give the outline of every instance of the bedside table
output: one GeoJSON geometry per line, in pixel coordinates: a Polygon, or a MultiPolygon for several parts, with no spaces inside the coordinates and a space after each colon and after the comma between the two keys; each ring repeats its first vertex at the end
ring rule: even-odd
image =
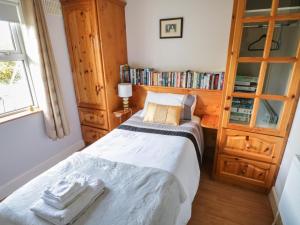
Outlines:
{"type": "Polygon", "coordinates": [[[133,113],[131,108],[127,109],[126,110],[124,109],[113,112],[114,116],[119,119],[121,125],[121,123],[122,123],[130,117],[131,117],[133,113]]]}

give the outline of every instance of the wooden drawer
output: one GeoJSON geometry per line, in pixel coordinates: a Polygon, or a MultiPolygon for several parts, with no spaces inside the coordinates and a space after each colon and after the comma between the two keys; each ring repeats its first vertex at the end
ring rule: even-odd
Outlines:
{"type": "Polygon", "coordinates": [[[239,184],[243,183],[250,184],[267,188],[271,187],[274,176],[276,169],[276,165],[249,160],[237,157],[228,156],[224,155],[220,155],[218,158],[217,167],[217,173],[219,177],[227,178],[230,181],[238,181],[234,183],[239,183],[239,184]]]}
{"type": "Polygon", "coordinates": [[[277,164],[281,158],[284,149],[283,146],[284,142],[283,138],[253,133],[238,131],[227,129],[223,129],[222,132],[220,153],[224,153],[236,156],[240,156],[245,158],[257,160],[265,162],[277,164]]]}
{"type": "Polygon", "coordinates": [[[107,115],[106,111],[100,110],[94,110],[82,108],[79,108],[80,121],[82,125],[86,125],[96,127],[103,129],[108,129],[108,126],[107,115]]]}
{"type": "Polygon", "coordinates": [[[86,144],[91,144],[99,139],[108,133],[108,131],[103,130],[87,126],[81,126],[82,130],[83,138],[86,144]]]}

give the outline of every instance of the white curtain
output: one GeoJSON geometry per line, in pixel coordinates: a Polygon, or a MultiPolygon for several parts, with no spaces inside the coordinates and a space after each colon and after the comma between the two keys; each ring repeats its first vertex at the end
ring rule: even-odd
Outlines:
{"type": "Polygon", "coordinates": [[[22,28],[24,35],[26,50],[29,60],[30,68],[34,83],[39,106],[43,111],[47,135],[54,140],[61,138],[69,134],[69,126],[63,105],[63,98],[61,94],[61,89],[59,83],[57,70],[49,36],[44,12],[42,2],[41,0],[20,0],[21,4],[21,13],[22,28]]]}

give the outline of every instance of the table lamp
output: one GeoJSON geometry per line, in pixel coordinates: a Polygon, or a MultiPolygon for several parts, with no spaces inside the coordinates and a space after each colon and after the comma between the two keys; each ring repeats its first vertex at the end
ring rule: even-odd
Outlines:
{"type": "Polygon", "coordinates": [[[124,110],[128,110],[129,108],[129,97],[133,96],[132,95],[132,84],[130,83],[119,83],[118,86],[118,93],[119,97],[122,97],[123,99],[123,106],[124,110]]]}

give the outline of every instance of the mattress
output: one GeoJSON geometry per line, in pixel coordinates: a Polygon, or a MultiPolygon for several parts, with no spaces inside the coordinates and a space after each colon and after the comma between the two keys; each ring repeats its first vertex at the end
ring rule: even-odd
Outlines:
{"type": "MultiPolygon", "coordinates": [[[[198,121],[183,122],[179,127],[169,126],[163,126],[155,124],[146,124],[142,122],[142,118],[137,113],[125,123],[82,151],[83,154],[89,154],[95,159],[108,160],[113,162],[136,166],[140,168],[153,168],[165,171],[175,176],[181,185],[186,197],[184,202],[180,206],[179,213],[176,220],[176,225],[183,225],[187,223],[191,216],[192,202],[197,191],[200,177],[199,161],[201,161],[201,154],[203,150],[203,134],[198,121]],[[169,132],[163,133],[166,129],[169,132]]],[[[57,173],[64,162],[60,163],[36,178],[4,200],[3,205],[7,204],[8,208],[12,205],[11,209],[20,209],[20,210],[9,210],[13,214],[9,216],[14,217],[14,212],[16,217],[27,219],[27,221],[33,218],[32,214],[28,217],[26,210],[21,210],[20,204],[26,204],[26,207],[31,204],[33,199],[32,194],[26,192],[26,188],[31,191],[33,186],[38,187],[38,183],[46,180],[42,180],[54,171],[57,173]],[[22,200],[22,194],[28,196],[28,202],[24,202],[24,197],[22,200]]],[[[6,215],[0,212],[0,224],[1,222],[1,217],[6,215]]],[[[88,220],[93,222],[93,217],[88,220]]],[[[67,159],[64,161],[71,161],[67,159]]]]}

